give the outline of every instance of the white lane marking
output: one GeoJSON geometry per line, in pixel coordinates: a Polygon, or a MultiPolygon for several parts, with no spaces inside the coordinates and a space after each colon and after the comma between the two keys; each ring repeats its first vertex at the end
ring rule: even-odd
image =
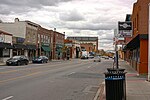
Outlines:
{"type": "Polygon", "coordinates": [[[8,96],[10,97],[7,97],[1,100],[8,100],[14,97],[12,96],[8,96]]]}
{"type": "Polygon", "coordinates": [[[88,68],[92,67],[93,66],[88,66],[88,68]]]}
{"type": "Polygon", "coordinates": [[[72,72],[67,75],[71,75],[75,73],[76,72],[72,72]]]}

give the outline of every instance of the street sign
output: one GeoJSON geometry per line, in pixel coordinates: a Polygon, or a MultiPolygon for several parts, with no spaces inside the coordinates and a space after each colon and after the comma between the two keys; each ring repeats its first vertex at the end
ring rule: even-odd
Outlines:
{"type": "Polygon", "coordinates": [[[131,37],[132,35],[132,25],[131,21],[127,21],[125,22],[118,22],[118,37],[131,37]]]}

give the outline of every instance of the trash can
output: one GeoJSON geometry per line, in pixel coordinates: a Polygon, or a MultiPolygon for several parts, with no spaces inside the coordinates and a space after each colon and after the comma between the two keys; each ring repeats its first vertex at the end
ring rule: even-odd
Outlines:
{"type": "Polygon", "coordinates": [[[106,96],[106,100],[126,100],[126,83],[125,76],[126,72],[123,71],[126,69],[106,69],[109,71],[103,74],[105,74],[105,86],[106,96]]]}

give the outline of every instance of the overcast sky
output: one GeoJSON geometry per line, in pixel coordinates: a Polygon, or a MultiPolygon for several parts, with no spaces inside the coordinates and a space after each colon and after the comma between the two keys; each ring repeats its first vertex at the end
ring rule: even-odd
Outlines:
{"type": "Polygon", "coordinates": [[[98,36],[99,38],[99,49],[109,50],[113,50],[113,29],[117,28],[117,25],[118,21],[124,21],[126,16],[126,14],[131,14],[132,12],[133,3],[137,1],[138,0],[0,0],[0,19],[4,22],[13,22],[15,18],[19,18],[20,21],[29,20],[49,29],[53,29],[56,28],[56,31],[63,33],[64,31],[66,34],[66,36],[98,36]]]}

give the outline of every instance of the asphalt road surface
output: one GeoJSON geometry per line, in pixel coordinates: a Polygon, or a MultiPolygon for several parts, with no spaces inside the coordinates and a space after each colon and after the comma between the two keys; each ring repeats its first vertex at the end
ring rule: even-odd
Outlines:
{"type": "Polygon", "coordinates": [[[104,74],[103,74],[106,70],[107,67],[112,67],[112,60],[103,60],[102,58],[102,62],[95,62],[94,63],[92,59],[84,60],[77,59],[73,59],[69,61],[54,61],[44,64],[31,64],[23,66],[0,66],[0,100],[93,100],[94,97],[98,89],[100,84],[104,81],[104,74]]]}

